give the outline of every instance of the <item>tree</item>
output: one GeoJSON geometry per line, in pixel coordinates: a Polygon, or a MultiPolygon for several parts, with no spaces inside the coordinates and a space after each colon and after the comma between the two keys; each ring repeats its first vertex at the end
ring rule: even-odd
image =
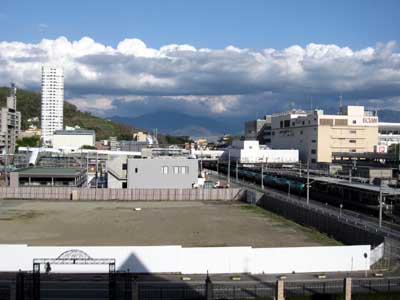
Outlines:
{"type": "Polygon", "coordinates": [[[96,149],[96,147],[89,145],[85,145],[81,146],[81,149],[96,149]]]}
{"type": "Polygon", "coordinates": [[[18,148],[19,147],[35,147],[40,146],[40,137],[38,136],[33,136],[31,137],[25,137],[21,139],[17,140],[16,144],[18,148]]]}

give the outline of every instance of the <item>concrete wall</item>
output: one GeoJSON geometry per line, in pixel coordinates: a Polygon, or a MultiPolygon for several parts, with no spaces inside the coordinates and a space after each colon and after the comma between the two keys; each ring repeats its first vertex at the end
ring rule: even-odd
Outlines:
{"type": "MultiPolygon", "coordinates": [[[[178,246],[153,246],[139,247],[135,246],[119,247],[67,247],[12,245],[0,245],[0,271],[28,271],[32,269],[32,263],[34,258],[56,258],[66,251],[77,249],[84,252],[92,258],[112,258],[116,260],[116,268],[120,271],[128,271],[139,273],[176,273],[193,274],[218,273],[245,273],[260,274],[321,272],[342,272],[370,270],[370,245],[354,246],[271,248],[233,247],[185,248],[178,246]],[[363,256],[367,253],[367,259],[363,256]]],[[[52,272],[108,272],[108,265],[52,265],[52,272]]]]}
{"type": "Polygon", "coordinates": [[[197,183],[198,173],[198,159],[176,158],[156,158],[154,159],[128,159],[128,188],[191,188],[197,183]],[[182,174],[181,169],[182,167],[187,167],[186,174],[182,174]],[[166,174],[161,171],[163,167],[167,168],[167,172],[166,174]],[[174,172],[176,167],[178,167],[178,173],[174,172]]]}
{"type": "Polygon", "coordinates": [[[86,200],[109,201],[119,200],[124,201],[188,201],[195,201],[220,200],[224,201],[241,200],[245,195],[245,191],[237,188],[223,189],[100,189],[52,187],[22,187],[16,188],[4,187],[0,187],[0,199],[38,200],[58,200],[62,201],[69,200],[86,200]]]}
{"type": "Polygon", "coordinates": [[[83,146],[86,145],[91,146],[95,146],[95,134],[74,134],[76,135],[70,134],[54,134],[52,138],[52,142],[53,148],[61,149],[65,148],[72,149],[79,149],[83,146]]]}

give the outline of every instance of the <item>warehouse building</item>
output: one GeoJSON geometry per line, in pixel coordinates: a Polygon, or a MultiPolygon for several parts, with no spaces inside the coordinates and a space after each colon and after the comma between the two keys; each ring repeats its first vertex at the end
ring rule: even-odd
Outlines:
{"type": "Polygon", "coordinates": [[[236,161],[242,164],[269,163],[274,164],[286,164],[297,163],[299,160],[299,151],[296,149],[271,149],[265,146],[261,147],[258,141],[247,140],[243,141],[235,140],[230,148],[226,148],[220,158],[221,161],[229,161],[227,160],[236,161]]]}
{"type": "Polygon", "coordinates": [[[86,181],[86,170],[78,168],[56,168],[36,167],[32,167],[13,172],[10,173],[10,187],[28,186],[35,187],[43,187],[47,186],[62,187],[79,187],[83,186],[86,181]]]}

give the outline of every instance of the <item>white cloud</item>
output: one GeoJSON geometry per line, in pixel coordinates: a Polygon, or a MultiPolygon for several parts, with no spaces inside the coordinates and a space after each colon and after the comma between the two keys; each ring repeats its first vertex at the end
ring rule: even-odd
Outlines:
{"type": "Polygon", "coordinates": [[[298,105],[309,101],[311,95],[320,106],[333,105],[338,95],[343,93],[346,98],[355,99],[360,103],[367,103],[372,99],[392,99],[400,97],[400,55],[394,42],[358,50],[334,45],[310,44],[305,47],[296,45],[280,50],[271,48],[258,50],[238,48],[232,45],[222,49],[196,48],[190,45],[166,45],[158,49],[151,48],[139,39],[125,39],[115,47],[99,43],[88,37],[84,37],[77,41],[70,41],[63,36],[54,40],[44,39],[36,44],[16,42],[0,42],[0,85],[7,85],[12,79],[21,87],[40,89],[40,67],[44,64],[62,65],[65,70],[66,94],[83,109],[106,112],[112,110],[118,113],[127,113],[126,108],[122,111],[114,104],[126,102],[136,106],[140,100],[140,105],[160,105],[162,100],[176,107],[176,103],[191,103],[185,109],[219,114],[260,112],[274,104],[274,110],[286,107],[288,103],[293,101],[298,105]]]}

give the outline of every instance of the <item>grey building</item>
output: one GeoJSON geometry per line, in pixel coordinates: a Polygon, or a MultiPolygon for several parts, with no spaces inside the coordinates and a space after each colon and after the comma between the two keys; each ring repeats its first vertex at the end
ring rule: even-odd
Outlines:
{"type": "Polygon", "coordinates": [[[128,141],[122,140],[124,141],[120,141],[120,150],[123,151],[128,151],[141,152],[142,150],[143,149],[148,147],[149,145],[150,144],[146,141],[128,141]]]}
{"type": "Polygon", "coordinates": [[[258,140],[260,144],[265,145],[269,145],[271,142],[271,117],[270,115],[266,115],[263,119],[258,119],[250,121],[245,122],[245,139],[248,140],[258,140]]]}
{"type": "Polygon", "coordinates": [[[161,158],[143,159],[128,159],[127,172],[127,188],[191,188],[197,183],[198,175],[198,159],[160,157],[161,158]]]}
{"type": "Polygon", "coordinates": [[[13,172],[10,173],[10,186],[13,187],[23,186],[40,187],[46,186],[67,187],[79,187],[83,186],[86,181],[86,170],[82,168],[51,168],[40,167],[36,168],[28,168],[13,172]]]}
{"type": "Polygon", "coordinates": [[[16,100],[17,102],[16,93],[16,87],[12,83],[10,95],[7,99],[6,107],[2,107],[0,111],[0,154],[13,154],[15,151],[16,141],[20,132],[21,124],[21,116],[20,112],[16,111],[16,100]]]}

